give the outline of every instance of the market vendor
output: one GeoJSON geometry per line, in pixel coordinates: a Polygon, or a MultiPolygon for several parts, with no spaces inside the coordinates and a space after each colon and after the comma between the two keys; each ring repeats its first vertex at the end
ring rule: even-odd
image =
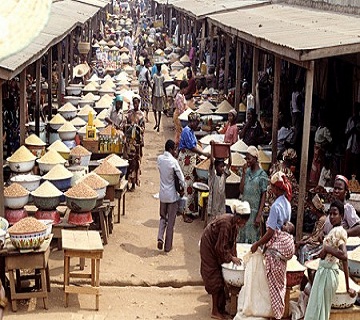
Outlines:
{"type": "MultiPolygon", "coordinates": [[[[344,215],[341,224],[347,232],[348,236],[353,237],[360,236],[360,219],[356,212],[355,208],[351,204],[346,202],[350,197],[349,186],[349,181],[345,176],[341,175],[337,175],[335,178],[333,192],[333,196],[337,199],[344,203],[344,215]]],[[[325,222],[324,230],[324,234],[327,235],[333,227],[328,216],[325,222]]]]}
{"type": "Polygon", "coordinates": [[[105,121],[109,124],[114,126],[117,129],[122,129],[124,120],[123,113],[123,98],[121,95],[117,95],[114,100],[113,104],[108,110],[107,116],[105,117],[105,121]]]}
{"type": "Polygon", "coordinates": [[[220,129],[219,132],[221,134],[225,134],[224,138],[224,142],[226,143],[230,143],[231,145],[237,142],[238,140],[239,131],[237,125],[236,126],[237,116],[237,110],[233,109],[229,111],[228,116],[228,121],[224,127],[225,128],[220,129]]]}
{"type": "Polygon", "coordinates": [[[246,145],[251,146],[249,145],[257,146],[262,143],[264,136],[264,132],[259,121],[258,120],[258,114],[257,116],[256,111],[254,108],[250,108],[247,113],[247,121],[242,129],[239,134],[239,138],[244,140],[243,141],[246,145]]]}
{"type": "Polygon", "coordinates": [[[192,109],[193,109],[195,108],[195,104],[193,98],[193,96],[196,92],[196,82],[194,76],[193,78],[193,73],[190,67],[187,70],[188,86],[184,91],[185,98],[187,102],[187,105],[192,109]]]}
{"type": "Polygon", "coordinates": [[[238,233],[238,229],[244,226],[250,216],[250,208],[248,203],[239,201],[239,204],[236,208],[234,214],[225,214],[221,215],[210,223],[206,227],[201,238],[200,247],[201,265],[200,270],[205,286],[206,291],[212,295],[212,310],[211,317],[215,319],[226,319],[225,314],[225,310],[226,300],[224,288],[225,284],[222,274],[222,264],[232,262],[237,265],[240,265],[241,261],[236,254],[236,238],[238,233]]]}
{"type": "Polygon", "coordinates": [[[283,172],[277,172],[271,179],[271,185],[276,198],[270,209],[269,217],[266,223],[267,230],[263,237],[252,245],[251,250],[252,254],[261,246],[265,245],[265,258],[266,276],[268,280],[270,295],[270,300],[273,313],[275,319],[281,319],[283,315],[285,308],[286,278],[286,270],[287,260],[291,259],[295,251],[293,237],[289,233],[282,231],[283,226],[290,221],[291,215],[291,207],[290,203],[292,194],[291,185],[283,172]]]}

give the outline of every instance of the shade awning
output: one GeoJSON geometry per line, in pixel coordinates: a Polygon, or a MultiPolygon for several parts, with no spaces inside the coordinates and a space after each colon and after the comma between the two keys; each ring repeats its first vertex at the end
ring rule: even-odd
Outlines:
{"type": "Polygon", "coordinates": [[[233,35],[260,48],[297,61],[306,61],[334,56],[360,52],[360,17],[313,9],[313,8],[283,5],[270,4],[251,8],[244,8],[225,13],[209,15],[208,21],[216,26],[233,35]]]}

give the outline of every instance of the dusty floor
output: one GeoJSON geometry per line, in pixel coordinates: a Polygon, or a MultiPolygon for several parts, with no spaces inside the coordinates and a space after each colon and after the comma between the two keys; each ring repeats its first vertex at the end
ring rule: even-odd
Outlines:
{"type": "MultiPolygon", "coordinates": [[[[95,297],[71,295],[69,308],[64,308],[62,287],[63,275],[63,252],[54,249],[50,257],[51,291],[49,295],[49,309],[44,311],[41,299],[37,301],[18,301],[18,310],[15,314],[8,308],[4,319],[49,319],[53,317],[60,317],[64,319],[204,319],[210,318],[210,304],[211,300],[204,290],[199,272],[200,261],[198,244],[203,228],[203,222],[196,220],[191,224],[184,223],[181,218],[177,218],[174,239],[173,250],[167,254],[157,250],[156,244],[159,215],[159,201],[152,196],[158,192],[159,180],[159,175],[156,164],[157,155],[162,153],[166,139],[174,137],[172,118],[162,117],[162,130],[158,133],[153,130],[152,114],[150,114],[151,122],[147,125],[145,146],[142,167],[141,185],[135,192],[126,194],[126,215],[121,217],[121,224],[115,224],[113,234],[109,237],[109,242],[104,248],[104,257],[101,262],[101,279],[102,295],[100,299],[100,311],[93,311],[95,304],[95,297]]],[[[73,267],[79,261],[73,260],[73,267]]]]}

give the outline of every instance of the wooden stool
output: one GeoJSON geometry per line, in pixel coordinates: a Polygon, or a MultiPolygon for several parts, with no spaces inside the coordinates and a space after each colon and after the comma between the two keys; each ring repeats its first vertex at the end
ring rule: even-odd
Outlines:
{"type": "Polygon", "coordinates": [[[120,223],[121,207],[121,199],[122,201],[122,215],[125,215],[125,197],[126,193],[128,190],[128,181],[126,180],[121,180],[119,185],[115,188],[115,198],[119,199],[118,200],[117,221],[117,223],[120,223]]]}
{"type": "Polygon", "coordinates": [[[6,245],[5,268],[9,274],[12,310],[15,312],[17,311],[17,300],[36,298],[43,298],[44,309],[48,309],[48,297],[47,292],[50,292],[50,284],[48,263],[50,252],[50,246],[52,235],[37,249],[26,253],[20,253],[20,251],[16,249],[8,241],[6,245]],[[21,279],[35,279],[36,284],[33,290],[29,292],[21,292],[21,279]],[[35,274],[31,275],[21,276],[20,271],[22,269],[34,269],[35,274]],[[16,275],[16,281],[15,278],[15,273],[16,275]]]}
{"type": "Polygon", "coordinates": [[[240,291],[241,288],[240,287],[236,287],[234,286],[228,285],[228,287],[230,298],[230,315],[236,315],[237,311],[238,295],[240,291]]]}
{"type": "Polygon", "coordinates": [[[64,252],[64,280],[65,302],[65,307],[68,307],[68,299],[69,293],[82,294],[91,294],[96,296],[96,310],[99,310],[100,282],[100,259],[102,259],[103,253],[103,245],[98,231],[80,231],[62,230],[62,245],[64,252]],[[70,258],[76,258],[91,259],[91,273],[74,273],[70,272],[70,258]],[[70,286],[70,277],[91,279],[91,286],[70,286]]]}

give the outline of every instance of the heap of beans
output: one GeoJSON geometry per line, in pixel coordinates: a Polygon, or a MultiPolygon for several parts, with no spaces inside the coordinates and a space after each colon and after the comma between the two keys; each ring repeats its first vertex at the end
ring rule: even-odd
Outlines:
{"type": "Polygon", "coordinates": [[[94,171],[95,173],[103,175],[112,175],[119,174],[122,172],[119,170],[114,166],[107,161],[105,159],[94,171]]]}
{"type": "Polygon", "coordinates": [[[24,187],[17,183],[13,183],[8,187],[4,188],[4,196],[7,197],[21,197],[25,196],[29,194],[29,191],[24,188],[24,187]]]}
{"type": "Polygon", "coordinates": [[[108,184],[108,182],[104,179],[97,175],[96,173],[92,172],[83,178],[81,181],[82,182],[86,183],[88,186],[95,190],[101,189],[106,187],[108,184]]]}
{"type": "Polygon", "coordinates": [[[85,183],[84,182],[80,182],[73,187],[71,188],[67,191],[65,193],[66,196],[72,198],[79,198],[81,199],[94,198],[98,196],[97,192],[95,191],[89,186],[85,183]]]}
{"type": "Polygon", "coordinates": [[[70,151],[70,155],[79,156],[86,156],[91,155],[91,152],[87,150],[87,149],[80,145],[77,146],[70,151]]]}
{"type": "Polygon", "coordinates": [[[11,227],[8,230],[9,234],[30,233],[34,233],[44,231],[47,227],[45,224],[39,221],[33,217],[26,217],[17,222],[11,227]]]}

